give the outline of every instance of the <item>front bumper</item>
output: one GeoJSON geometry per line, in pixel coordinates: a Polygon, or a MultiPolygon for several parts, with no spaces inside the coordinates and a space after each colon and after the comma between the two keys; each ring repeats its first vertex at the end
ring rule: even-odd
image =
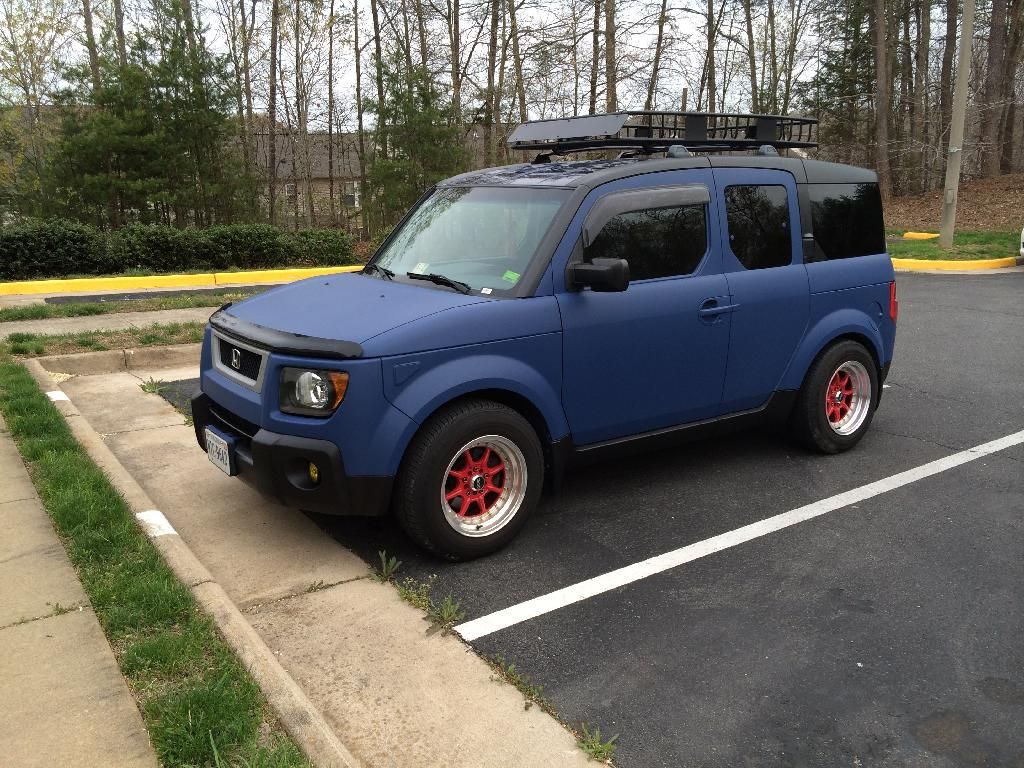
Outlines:
{"type": "Polygon", "coordinates": [[[346,474],[340,450],[333,442],[270,432],[240,418],[215,403],[204,393],[198,391],[191,401],[194,427],[198,443],[206,451],[205,430],[208,425],[231,436],[235,443],[234,451],[238,477],[264,494],[290,507],[319,514],[377,516],[386,514],[389,507],[393,478],[388,476],[351,476],[346,474]],[[309,465],[312,461],[319,470],[318,482],[313,483],[309,476],[309,465]]]}

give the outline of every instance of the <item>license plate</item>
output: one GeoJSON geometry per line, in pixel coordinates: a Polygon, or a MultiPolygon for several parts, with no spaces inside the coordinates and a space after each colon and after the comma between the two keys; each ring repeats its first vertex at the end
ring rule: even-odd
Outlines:
{"type": "Polygon", "coordinates": [[[226,474],[231,475],[235,474],[233,464],[232,447],[226,439],[208,427],[205,431],[206,446],[209,460],[226,474]]]}

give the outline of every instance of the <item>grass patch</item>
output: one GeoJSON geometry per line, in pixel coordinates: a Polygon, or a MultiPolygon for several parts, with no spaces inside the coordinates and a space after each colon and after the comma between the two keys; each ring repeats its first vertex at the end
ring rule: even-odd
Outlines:
{"type": "Polygon", "coordinates": [[[219,307],[225,303],[239,301],[259,291],[232,291],[131,300],[121,300],[98,302],[81,302],[54,304],[38,304],[16,307],[0,308],[0,322],[33,320],[166,310],[208,307],[219,307]]]}
{"type": "MultiPolygon", "coordinates": [[[[926,240],[897,240],[888,242],[889,253],[894,258],[971,260],[972,259],[990,259],[1019,256],[1020,232],[963,231],[955,233],[953,247],[947,251],[939,247],[938,239],[926,240]]],[[[894,234],[902,236],[902,232],[894,234]]]]}
{"type": "Polygon", "coordinates": [[[188,589],[179,582],[137,526],[128,506],[72,436],[63,418],[22,366],[0,351],[0,409],[27,465],[42,502],[55,525],[140,708],[160,762],[165,765],[239,765],[285,768],[309,765],[295,744],[281,731],[254,681],[220,638],[210,618],[199,609],[188,589]]]}
{"type": "Polygon", "coordinates": [[[610,739],[604,740],[598,728],[590,731],[584,722],[580,727],[580,732],[577,742],[578,746],[592,759],[610,762],[614,757],[617,748],[615,742],[618,737],[613,735],[610,739]]]}
{"type": "MultiPolygon", "coordinates": [[[[6,346],[9,353],[18,356],[26,357],[119,349],[146,346],[197,343],[202,341],[204,329],[203,323],[169,323],[117,330],[99,331],[54,335],[23,333],[12,333],[7,338],[6,346]]],[[[5,345],[0,343],[0,355],[5,345]]]]}

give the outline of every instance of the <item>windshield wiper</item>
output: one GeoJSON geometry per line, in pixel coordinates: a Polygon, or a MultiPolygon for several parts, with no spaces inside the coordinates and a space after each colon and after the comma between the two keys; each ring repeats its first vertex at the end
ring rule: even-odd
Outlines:
{"type": "Polygon", "coordinates": [[[370,263],[365,265],[362,271],[364,273],[375,271],[383,276],[386,280],[392,280],[394,277],[394,272],[375,263],[370,263]]]}
{"type": "Polygon", "coordinates": [[[411,279],[422,280],[428,281],[438,285],[449,287],[463,294],[469,294],[472,289],[467,283],[453,279],[441,274],[433,273],[425,273],[407,272],[407,277],[411,279]]]}

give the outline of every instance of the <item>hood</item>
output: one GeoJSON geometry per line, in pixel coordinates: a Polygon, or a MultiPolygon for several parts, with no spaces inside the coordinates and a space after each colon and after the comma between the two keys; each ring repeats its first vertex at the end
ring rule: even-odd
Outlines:
{"type": "Polygon", "coordinates": [[[321,277],[310,278],[273,289],[230,306],[225,313],[242,321],[296,336],[362,343],[380,334],[424,317],[450,309],[493,300],[479,295],[465,295],[443,288],[388,281],[351,272],[321,277]]]}

